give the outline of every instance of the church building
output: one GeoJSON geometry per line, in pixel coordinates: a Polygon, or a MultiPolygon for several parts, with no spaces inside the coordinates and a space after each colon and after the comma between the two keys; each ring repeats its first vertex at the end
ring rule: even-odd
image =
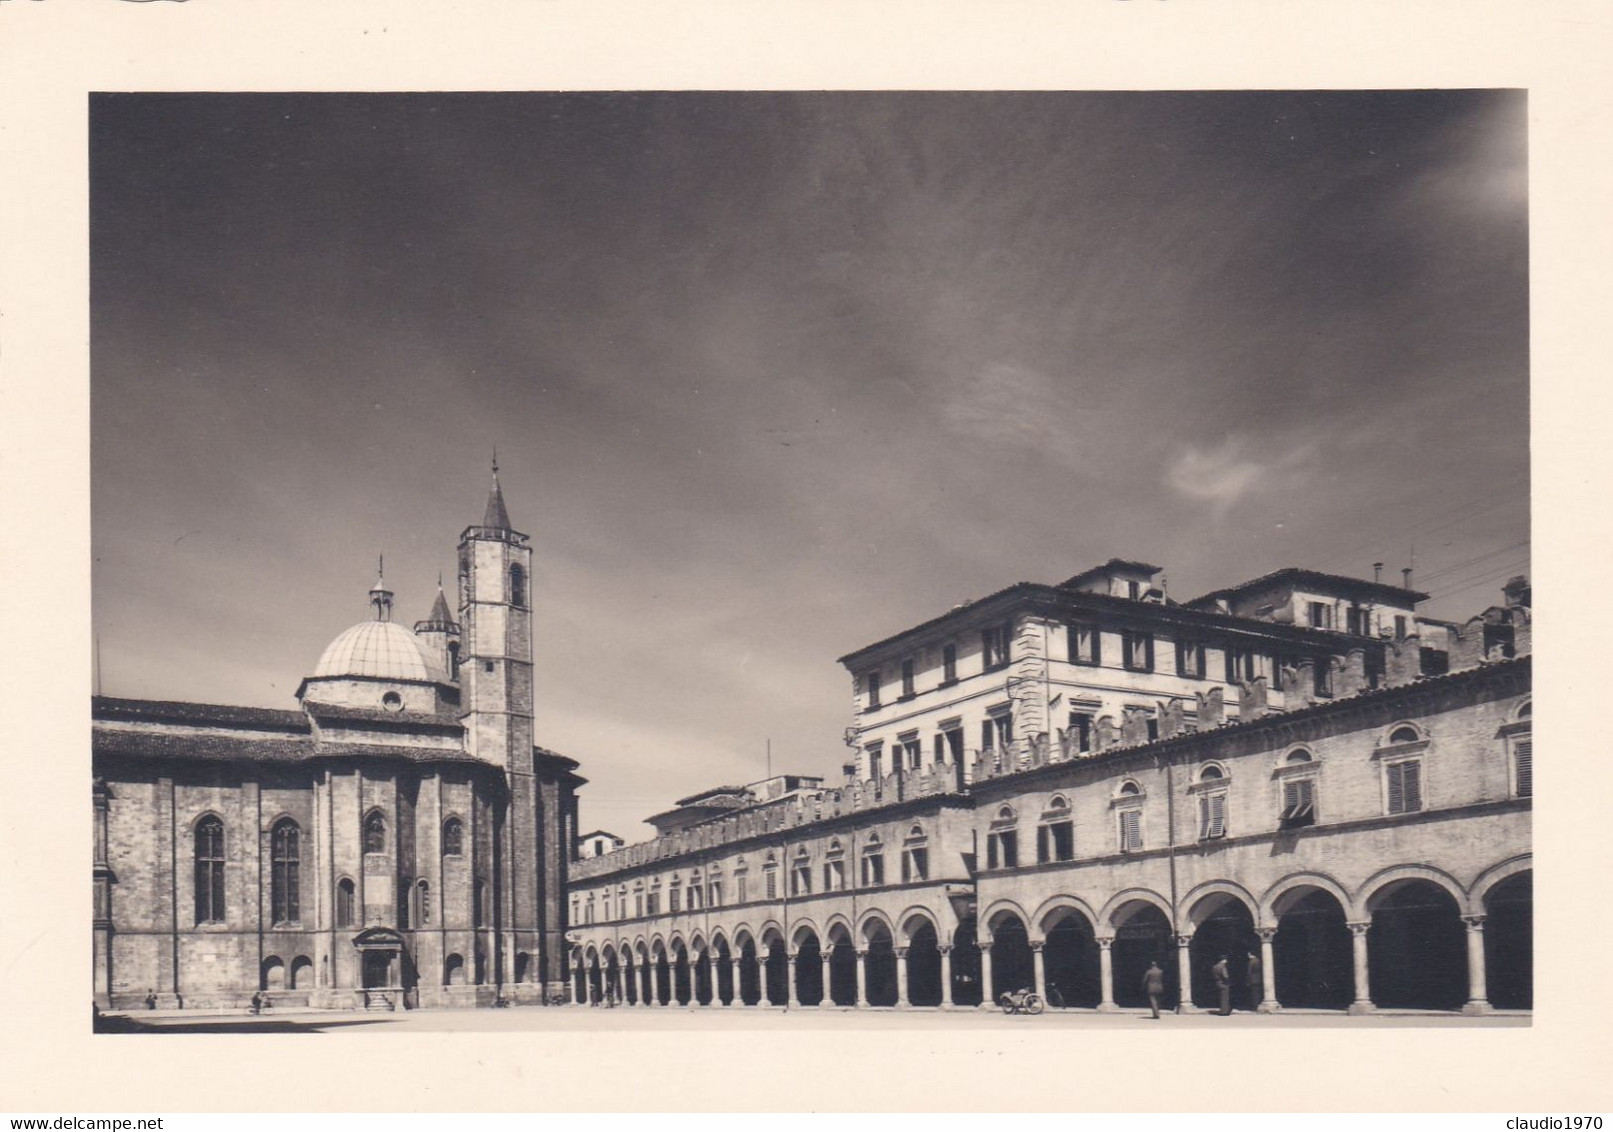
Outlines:
{"type": "Polygon", "coordinates": [[[393,593],[380,578],[369,592],[370,616],[335,636],[297,690],[297,708],[287,710],[97,696],[93,701],[94,994],[101,1008],[236,1008],[265,993],[276,1007],[396,1009],[542,1002],[565,992],[564,893],[576,815],[577,763],[534,745],[531,546],[510,524],[495,466],[485,515],[459,537],[456,613],[440,586],[430,613],[410,630],[394,619],[393,593]]]}

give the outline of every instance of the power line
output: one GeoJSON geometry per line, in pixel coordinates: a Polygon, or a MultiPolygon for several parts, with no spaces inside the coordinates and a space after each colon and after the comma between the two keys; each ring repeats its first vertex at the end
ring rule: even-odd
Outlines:
{"type": "Polygon", "coordinates": [[[1523,557],[1505,565],[1486,569],[1477,574],[1461,580],[1454,580],[1448,585],[1430,594],[1430,600],[1436,600],[1499,580],[1527,565],[1530,559],[1523,557]]]}
{"type": "Polygon", "coordinates": [[[1388,535],[1379,535],[1341,551],[1330,551],[1312,559],[1313,568],[1338,560],[1363,549],[1391,541],[1395,538],[1409,533],[1418,536],[1436,533],[1470,517],[1470,513],[1495,504],[1495,496],[1487,494],[1459,505],[1454,509],[1438,509],[1410,523],[1395,529],[1388,535]],[[1449,517],[1446,522],[1431,528],[1423,528],[1421,524],[1442,516],[1449,517]]]}
{"type": "Polygon", "coordinates": [[[1420,581],[1424,582],[1456,572],[1486,559],[1530,545],[1531,539],[1525,539],[1518,543],[1482,554],[1458,563],[1433,571],[1421,576],[1420,581]]]}

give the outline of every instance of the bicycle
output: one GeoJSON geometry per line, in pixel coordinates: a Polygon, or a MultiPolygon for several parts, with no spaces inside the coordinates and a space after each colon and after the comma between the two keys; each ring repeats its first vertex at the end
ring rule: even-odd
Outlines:
{"type": "Polygon", "coordinates": [[[1027,987],[1016,991],[1003,993],[997,1001],[1005,1014],[1021,1014],[1038,1015],[1043,1012],[1044,1006],[1042,998],[1027,987]]]}

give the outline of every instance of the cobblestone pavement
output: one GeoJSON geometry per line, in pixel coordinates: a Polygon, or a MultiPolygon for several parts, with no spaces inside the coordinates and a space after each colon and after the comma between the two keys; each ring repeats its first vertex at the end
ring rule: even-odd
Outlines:
{"type": "Polygon", "coordinates": [[[392,1014],[335,1012],[209,1015],[193,1012],[157,1012],[107,1016],[101,1029],[111,1032],[164,1033],[262,1033],[358,1031],[419,1032],[592,1032],[596,1031],[661,1032],[696,1029],[755,1030],[898,1030],[1038,1028],[1098,1030],[1115,1029],[1259,1030],[1268,1029],[1451,1027],[1528,1027],[1529,1014],[1501,1013],[1478,1017],[1432,1012],[1387,1012],[1354,1017],[1327,1011],[1288,1011],[1268,1015],[1240,1012],[1225,1018],[1209,1013],[1167,1014],[1155,1021],[1144,1012],[1049,1011],[1039,1016],[1006,1016],[998,1010],[932,1010],[780,1008],[553,1008],[519,1007],[507,1009],[409,1011],[392,1014]]]}

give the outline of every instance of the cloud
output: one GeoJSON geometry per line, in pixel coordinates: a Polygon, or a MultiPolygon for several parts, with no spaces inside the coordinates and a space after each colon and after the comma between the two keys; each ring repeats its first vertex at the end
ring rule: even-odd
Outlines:
{"type": "Polygon", "coordinates": [[[1277,459],[1263,463],[1244,454],[1248,442],[1243,436],[1230,436],[1217,447],[1205,450],[1190,445],[1168,468],[1165,479],[1167,485],[1182,495],[1212,504],[1219,513],[1227,510],[1247,494],[1268,482],[1273,472],[1300,464],[1313,453],[1314,447],[1308,444],[1298,446],[1277,459]]]}

